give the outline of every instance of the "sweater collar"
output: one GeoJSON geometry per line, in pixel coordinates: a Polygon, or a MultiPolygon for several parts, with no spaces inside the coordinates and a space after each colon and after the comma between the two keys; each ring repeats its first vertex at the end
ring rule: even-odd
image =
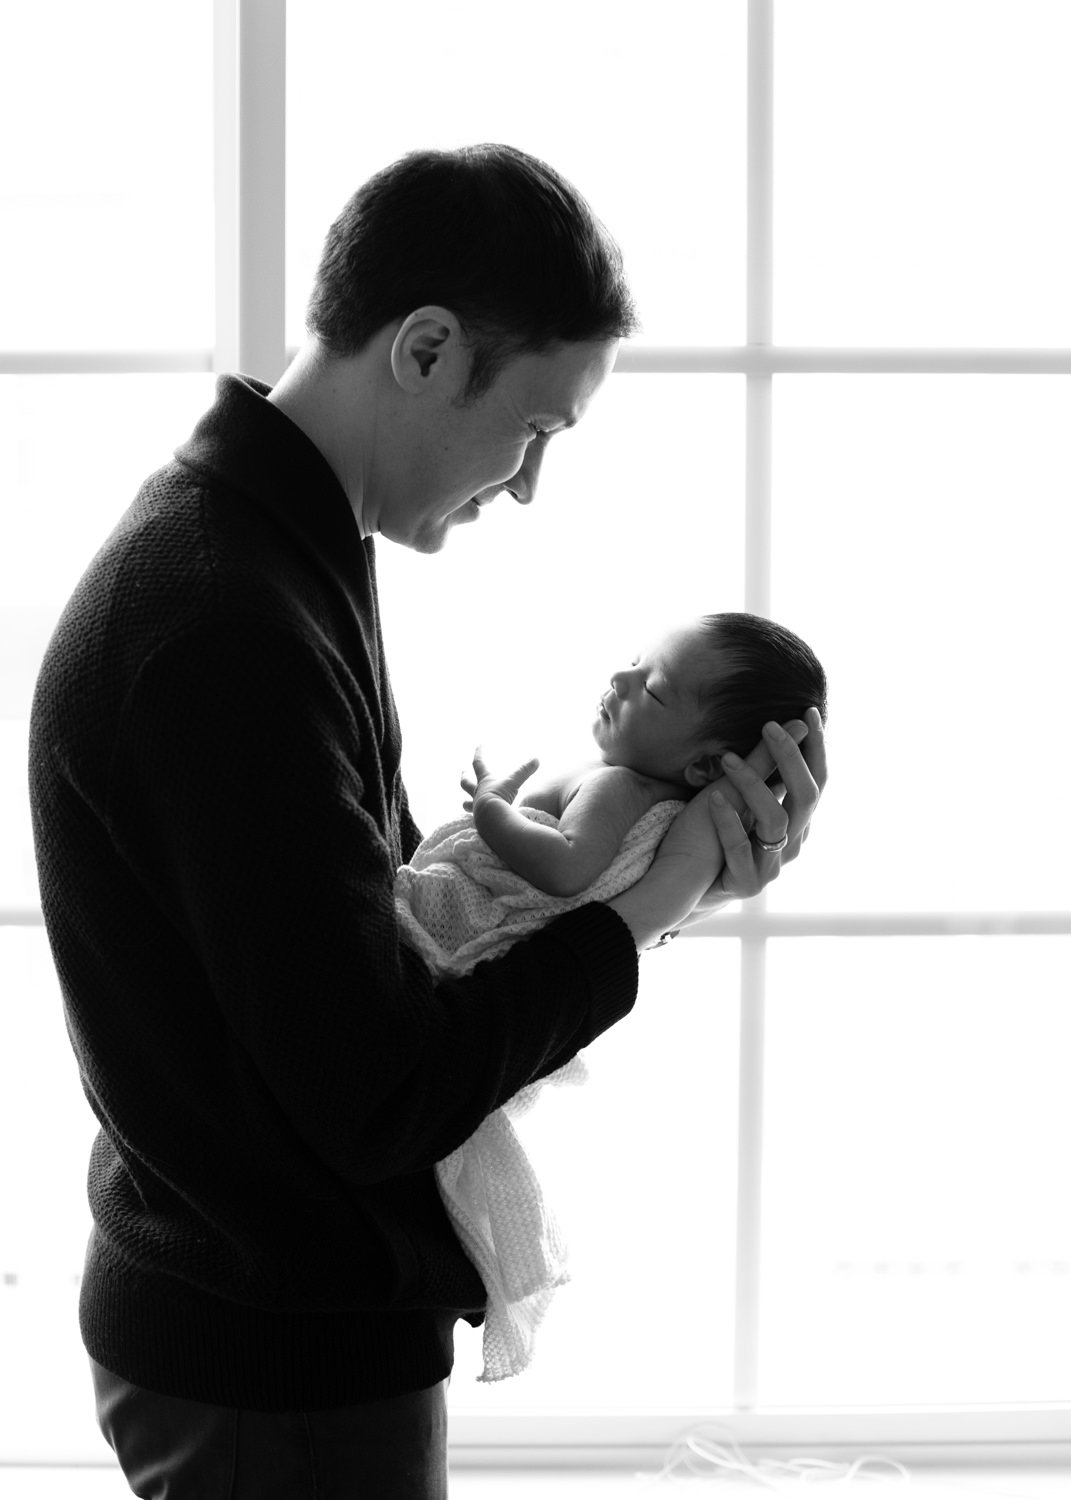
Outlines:
{"type": "Polygon", "coordinates": [[[349,553],[366,535],[339,481],[322,453],[294,422],[266,399],[272,387],[250,376],[224,374],[217,381],[215,403],[198,422],[190,438],[175,451],[176,459],[194,472],[239,493],[271,511],[289,529],[313,544],[335,570],[349,553]]]}

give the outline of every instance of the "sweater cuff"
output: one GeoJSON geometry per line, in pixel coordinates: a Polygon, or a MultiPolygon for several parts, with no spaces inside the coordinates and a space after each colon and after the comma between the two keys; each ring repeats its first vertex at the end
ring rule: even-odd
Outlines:
{"type": "Polygon", "coordinates": [[[568,950],[583,972],[589,996],[588,1027],[584,1047],[628,1014],[636,1003],[639,970],[638,956],[631,930],[614,909],[602,903],[592,902],[556,918],[544,931],[568,950]]]}

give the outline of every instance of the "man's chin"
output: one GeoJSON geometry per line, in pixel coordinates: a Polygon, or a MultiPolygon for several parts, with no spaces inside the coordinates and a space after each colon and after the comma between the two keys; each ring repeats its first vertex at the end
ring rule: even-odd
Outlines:
{"type": "Polygon", "coordinates": [[[451,531],[455,525],[475,521],[479,516],[479,507],[471,500],[444,516],[422,519],[414,531],[403,537],[391,537],[385,530],[383,534],[419,553],[432,554],[442,550],[451,531]]]}
{"type": "Polygon", "coordinates": [[[406,544],[412,550],[425,555],[435,554],[442,550],[445,545],[449,528],[445,526],[441,526],[435,530],[427,529],[418,533],[406,544]]]}
{"type": "Polygon", "coordinates": [[[423,554],[433,554],[441,551],[445,544],[454,518],[448,515],[446,518],[422,519],[408,535],[396,539],[411,550],[423,554]]]}

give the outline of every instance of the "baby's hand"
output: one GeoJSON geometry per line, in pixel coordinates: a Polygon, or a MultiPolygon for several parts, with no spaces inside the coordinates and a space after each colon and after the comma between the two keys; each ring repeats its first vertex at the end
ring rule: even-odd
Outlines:
{"type": "Polygon", "coordinates": [[[463,804],[463,810],[478,813],[481,802],[490,799],[497,799],[512,805],[520,788],[539,766],[539,759],[533,757],[506,777],[495,777],[488,771],[481,746],[475,750],[473,758],[474,777],[462,776],[460,784],[469,797],[463,804]]]}

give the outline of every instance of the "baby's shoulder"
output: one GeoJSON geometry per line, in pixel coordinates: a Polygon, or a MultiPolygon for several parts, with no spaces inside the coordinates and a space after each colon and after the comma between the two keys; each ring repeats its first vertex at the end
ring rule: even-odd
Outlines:
{"type": "Polygon", "coordinates": [[[687,794],[673,784],[640,774],[628,767],[593,761],[553,776],[541,777],[523,790],[518,805],[537,808],[559,818],[583,792],[583,801],[619,805],[627,810],[634,822],[659,801],[684,798],[687,794]]]}
{"type": "Polygon", "coordinates": [[[559,818],[584,788],[592,789],[597,783],[603,795],[609,794],[616,787],[624,791],[625,781],[613,774],[607,779],[607,773],[615,773],[625,768],[609,767],[600,762],[592,762],[551,773],[541,773],[525,786],[518,799],[518,806],[537,808],[559,818]]]}
{"type": "Polygon", "coordinates": [[[683,797],[681,791],[671,784],[639,773],[628,767],[600,763],[586,768],[584,775],[576,777],[569,789],[567,801],[571,801],[583,791],[585,798],[597,799],[604,804],[612,803],[626,810],[631,821],[636,821],[658,802],[683,797]]]}

